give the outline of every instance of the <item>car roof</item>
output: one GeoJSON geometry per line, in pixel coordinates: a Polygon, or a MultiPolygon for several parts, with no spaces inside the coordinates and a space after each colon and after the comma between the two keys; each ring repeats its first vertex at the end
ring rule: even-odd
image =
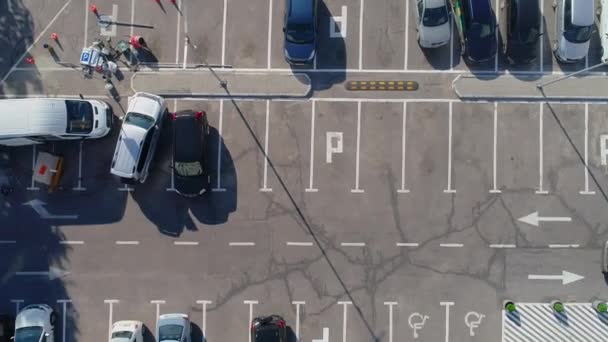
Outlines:
{"type": "Polygon", "coordinates": [[[174,157],[176,161],[193,161],[198,160],[201,158],[203,146],[202,145],[202,128],[201,123],[202,119],[196,119],[196,112],[192,111],[184,111],[176,113],[176,118],[173,123],[174,135],[174,157]]]}
{"type": "Polygon", "coordinates": [[[289,9],[288,18],[298,21],[309,21],[313,18],[314,0],[289,0],[289,9]]]}
{"type": "Polygon", "coordinates": [[[39,135],[47,135],[51,134],[58,135],[66,133],[67,123],[67,112],[65,99],[56,99],[40,98],[38,99],[12,99],[0,101],[0,136],[39,135]]]}
{"type": "Polygon", "coordinates": [[[595,12],[593,0],[571,0],[572,10],[572,15],[571,20],[574,25],[586,26],[594,24],[594,12],[595,12]]]}
{"type": "Polygon", "coordinates": [[[538,27],[540,24],[540,9],[538,0],[510,0],[515,4],[515,8],[517,12],[510,15],[517,15],[517,23],[518,29],[525,28],[534,27],[538,27]]]}
{"type": "Polygon", "coordinates": [[[142,142],[144,141],[147,131],[140,127],[123,123],[120,132],[112,164],[111,170],[116,172],[121,176],[128,176],[134,174],[138,158],[141,150],[142,142]]]}
{"type": "Polygon", "coordinates": [[[475,22],[484,23],[491,23],[493,19],[488,16],[488,13],[492,13],[492,17],[494,15],[492,12],[491,4],[489,0],[469,0],[469,11],[471,19],[475,22]]]}

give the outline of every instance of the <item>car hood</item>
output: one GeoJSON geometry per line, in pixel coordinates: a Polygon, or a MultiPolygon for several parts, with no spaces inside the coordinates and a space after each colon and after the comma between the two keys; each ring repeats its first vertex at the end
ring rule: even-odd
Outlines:
{"type": "Polygon", "coordinates": [[[477,61],[486,61],[494,57],[496,53],[496,39],[494,35],[485,38],[471,39],[466,39],[467,49],[467,53],[470,59],[477,61]]]}
{"type": "Polygon", "coordinates": [[[304,44],[297,43],[293,43],[285,39],[285,43],[284,47],[289,59],[297,61],[310,61],[314,57],[315,45],[314,41],[310,43],[302,43],[304,44]]]}
{"type": "Polygon", "coordinates": [[[450,39],[450,27],[449,25],[450,21],[449,21],[442,25],[430,27],[426,26],[421,27],[419,33],[420,41],[423,41],[435,44],[445,42],[450,39]]]}
{"type": "Polygon", "coordinates": [[[587,55],[589,48],[589,42],[581,43],[573,43],[569,41],[562,37],[560,40],[559,54],[562,59],[573,60],[579,60],[583,58],[587,55]]]}
{"type": "Polygon", "coordinates": [[[15,322],[15,327],[16,329],[24,327],[36,326],[45,327],[48,319],[48,312],[38,309],[28,309],[20,312],[17,316],[15,322]]]}

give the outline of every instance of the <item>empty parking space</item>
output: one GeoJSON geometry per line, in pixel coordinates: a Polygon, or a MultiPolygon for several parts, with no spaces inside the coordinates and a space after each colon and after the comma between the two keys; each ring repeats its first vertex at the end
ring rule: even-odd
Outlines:
{"type": "Polygon", "coordinates": [[[362,39],[363,65],[364,69],[405,69],[405,38],[408,29],[405,27],[406,9],[407,1],[392,0],[378,3],[371,1],[365,2],[364,13],[365,19],[363,23],[362,39]]]}
{"type": "Polygon", "coordinates": [[[343,2],[334,2],[320,1],[318,10],[319,16],[318,47],[318,52],[316,64],[319,69],[360,69],[362,60],[360,42],[362,37],[360,34],[360,27],[362,23],[361,10],[361,0],[351,0],[343,2]]]}
{"type": "Polygon", "coordinates": [[[136,1],[134,5],[134,14],[132,22],[137,25],[133,27],[133,34],[144,37],[149,50],[141,50],[137,56],[141,63],[169,63],[174,64],[180,61],[183,45],[183,38],[181,22],[183,14],[179,12],[180,1],[176,1],[174,6],[173,2],[154,1],[136,1]]]}
{"type": "Polygon", "coordinates": [[[227,27],[226,32],[226,63],[238,68],[267,68],[268,46],[269,5],[267,1],[263,2],[228,2],[227,7],[226,22],[227,27]]]}
{"type": "MultiPolygon", "coordinates": [[[[191,43],[187,48],[186,59],[188,64],[202,64],[207,63],[216,65],[225,63],[225,48],[226,38],[224,34],[226,27],[224,21],[224,4],[227,4],[227,0],[207,2],[193,1],[188,1],[182,0],[182,25],[187,36],[190,37],[191,43]]],[[[183,46],[184,37],[179,41],[183,46]]]]}

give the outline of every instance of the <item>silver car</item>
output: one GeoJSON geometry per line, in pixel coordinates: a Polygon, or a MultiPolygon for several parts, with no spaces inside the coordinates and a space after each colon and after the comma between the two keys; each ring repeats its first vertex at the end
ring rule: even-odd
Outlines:
{"type": "Polygon", "coordinates": [[[56,322],[57,316],[53,309],[49,306],[44,304],[37,304],[27,306],[18,313],[15,323],[15,333],[14,342],[36,342],[41,341],[50,342],[54,342],[54,327],[56,322]]]}
{"type": "Polygon", "coordinates": [[[157,333],[157,338],[158,342],[191,342],[191,324],[188,315],[180,313],[173,313],[169,314],[164,314],[159,316],[157,323],[158,328],[157,333]]]}

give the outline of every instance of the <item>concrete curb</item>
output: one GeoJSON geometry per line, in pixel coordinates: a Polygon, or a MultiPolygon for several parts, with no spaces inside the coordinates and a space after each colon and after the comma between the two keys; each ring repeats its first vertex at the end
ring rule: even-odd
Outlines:
{"type": "Polygon", "coordinates": [[[212,72],[208,70],[180,70],[178,71],[147,71],[134,73],[131,78],[131,88],[133,92],[144,91],[168,98],[182,98],[187,97],[194,98],[198,97],[205,98],[243,98],[266,99],[309,98],[312,93],[312,82],[309,76],[304,73],[239,72],[232,70],[216,70],[212,72]],[[221,88],[219,79],[227,82],[227,88],[221,88]]]}

